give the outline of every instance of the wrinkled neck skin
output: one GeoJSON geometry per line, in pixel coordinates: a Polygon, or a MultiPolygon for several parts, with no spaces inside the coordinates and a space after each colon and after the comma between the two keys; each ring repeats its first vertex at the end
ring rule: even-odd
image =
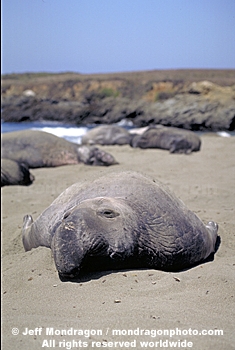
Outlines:
{"type": "MultiPolygon", "coordinates": [[[[61,276],[70,277],[77,276],[82,268],[85,261],[89,263],[89,258],[97,256],[107,257],[111,263],[119,262],[133,256],[137,245],[137,227],[134,226],[137,220],[132,218],[134,214],[129,206],[122,199],[102,197],[85,200],[65,214],[60,226],[57,228],[52,240],[51,248],[53,253],[56,267],[61,276]]],[[[97,262],[93,258],[94,264],[97,262]]],[[[93,265],[89,268],[93,269],[93,265]]]]}

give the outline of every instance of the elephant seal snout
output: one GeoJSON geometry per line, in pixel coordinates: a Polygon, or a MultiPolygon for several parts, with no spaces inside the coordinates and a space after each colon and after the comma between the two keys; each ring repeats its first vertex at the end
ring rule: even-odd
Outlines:
{"type": "MultiPolygon", "coordinates": [[[[84,200],[70,211],[65,214],[61,223],[53,236],[51,248],[53,252],[56,268],[61,275],[66,276],[77,275],[80,271],[83,265],[91,264],[93,263],[97,264],[97,260],[88,258],[98,256],[103,258],[103,260],[109,260],[109,266],[112,266],[115,260],[115,264],[119,264],[133,254],[133,248],[136,244],[134,238],[130,225],[134,228],[131,219],[134,216],[129,215],[131,212],[130,207],[124,203],[122,199],[97,197],[97,198],[84,200]]],[[[89,266],[93,271],[98,266],[89,266]]]]}

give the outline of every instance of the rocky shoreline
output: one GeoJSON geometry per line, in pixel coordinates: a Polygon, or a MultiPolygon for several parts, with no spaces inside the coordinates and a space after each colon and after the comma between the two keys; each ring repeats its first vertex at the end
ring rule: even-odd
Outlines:
{"type": "Polygon", "coordinates": [[[28,76],[22,75],[2,77],[2,120],[6,122],[43,121],[61,121],[75,125],[100,124],[113,124],[123,120],[131,122],[136,127],[161,124],[167,126],[172,126],[197,131],[235,131],[235,70],[223,72],[227,79],[218,78],[218,72],[213,75],[211,70],[205,71],[203,76],[197,69],[194,73],[185,71],[180,75],[177,71],[165,73],[165,76],[144,73],[129,73],[117,75],[85,76],[78,74],[58,74],[39,77],[33,74],[28,76]]]}

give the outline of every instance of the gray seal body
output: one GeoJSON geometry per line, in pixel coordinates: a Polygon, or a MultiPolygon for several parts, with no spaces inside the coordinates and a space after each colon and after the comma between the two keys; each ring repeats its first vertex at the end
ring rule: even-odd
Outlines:
{"type": "Polygon", "coordinates": [[[116,172],[99,178],[92,182],[83,184],[77,183],[67,189],[33,222],[32,216],[28,215],[24,218],[23,232],[23,244],[26,251],[39,246],[45,246],[52,249],[56,267],[60,275],[69,276],[79,274],[83,267],[93,269],[99,266],[106,270],[118,268],[141,267],[146,267],[165,270],[177,270],[192,266],[202,261],[215,251],[218,226],[215,222],[210,222],[206,225],[163,185],[136,172],[116,172]]]}
{"type": "Polygon", "coordinates": [[[86,133],[82,138],[82,144],[95,145],[93,144],[108,145],[119,145],[130,144],[131,138],[132,140],[132,135],[125,129],[117,125],[102,125],[97,127],[96,127],[86,133]]]}
{"type": "Polygon", "coordinates": [[[1,187],[11,185],[22,185],[26,186],[32,184],[34,180],[34,176],[29,172],[28,166],[23,163],[19,163],[15,161],[8,159],[1,158],[1,187]]]}
{"type": "Polygon", "coordinates": [[[110,166],[108,165],[118,164],[112,155],[96,147],[92,146],[80,145],[73,143],[49,133],[35,130],[22,130],[24,131],[19,131],[2,134],[2,157],[13,160],[26,164],[30,168],[51,167],[55,167],[65,165],[83,163],[89,165],[101,165],[110,166]]]}
{"type": "Polygon", "coordinates": [[[156,148],[168,150],[172,153],[182,153],[189,154],[193,152],[199,151],[201,146],[201,141],[198,135],[191,131],[173,127],[151,126],[144,133],[140,135],[136,135],[132,138],[131,145],[132,147],[147,148],[156,148]]]}

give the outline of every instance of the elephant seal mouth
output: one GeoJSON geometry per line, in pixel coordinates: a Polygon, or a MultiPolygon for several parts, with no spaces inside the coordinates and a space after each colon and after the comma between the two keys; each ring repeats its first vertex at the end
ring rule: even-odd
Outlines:
{"type": "Polygon", "coordinates": [[[78,277],[79,273],[80,273],[80,269],[77,267],[74,268],[70,271],[65,271],[67,272],[59,271],[58,269],[59,276],[61,280],[68,280],[73,279],[77,277],[78,277]]]}

